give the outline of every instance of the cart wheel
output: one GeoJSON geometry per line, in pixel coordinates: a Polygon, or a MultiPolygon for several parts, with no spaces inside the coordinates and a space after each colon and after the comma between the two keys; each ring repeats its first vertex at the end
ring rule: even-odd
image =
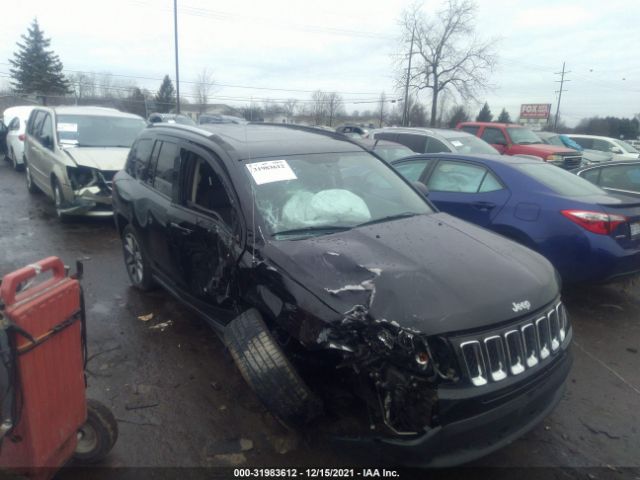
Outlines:
{"type": "Polygon", "coordinates": [[[101,461],[110,451],[116,442],[118,435],[118,425],[110,409],[100,402],[92,399],[87,399],[87,420],[83,426],[78,430],[78,441],[73,458],[77,463],[86,464],[91,464],[101,461]]]}

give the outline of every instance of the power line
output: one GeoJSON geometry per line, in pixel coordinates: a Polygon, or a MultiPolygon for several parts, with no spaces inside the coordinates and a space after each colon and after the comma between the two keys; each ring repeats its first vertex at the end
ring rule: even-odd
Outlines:
{"type": "MultiPolygon", "coordinates": [[[[235,88],[257,90],[302,93],[313,93],[317,90],[289,89],[233,84],[228,84],[216,82],[206,83],[197,81],[181,80],[180,82],[184,84],[201,84],[216,87],[235,88]]],[[[78,70],[64,68],[64,72],[78,73],[92,75],[109,75],[114,77],[127,78],[138,80],[158,81],[161,82],[163,78],[134,75],[116,74],[108,72],[102,72],[78,70]]],[[[338,91],[330,89],[320,89],[333,92],[343,95],[377,95],[378,92],[358,92],[338,91]]],[[[5,65],[9,66],[10,64],[6,62],[0,62],[0,65],[5,65]]]]}

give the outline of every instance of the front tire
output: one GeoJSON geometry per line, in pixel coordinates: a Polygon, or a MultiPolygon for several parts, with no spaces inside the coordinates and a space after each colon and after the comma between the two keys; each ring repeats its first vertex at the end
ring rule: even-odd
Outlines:
{"type": "Polygon", "coordinates": [[[137,231],[129,224],[123,229],[122,236],[123,250],[125,265],[130,280],[133,286],[138,289],[144,291],[151,290],[155,285],[153,280],[149,263],[146,253],[143,248],[137,231]]]}
{"type": "Polygon", "coordinates": [[[27,189],[29,193],[34,194],[39,192],[39,188],[34,183],[32,175],[31,170],[28,163],[25,161],[24,165],[25,167],[25,176],[27,189]]]}
{"type": "Polygon", "coordinates": [[[62,189],[58,180],[54,178],[52,184],[56,214],[58,218],[61,222],[66,222],[69,217],[64,212],[65,207],[67,206],[62,189]]]}
{"type": "Polygon", "coordinates": [[[302,426],[318,415],[322,408],[320,401],[307,386],[282,351],[272,336],[258,311],[254,309],[250,309],[235,318],[226,328],[224,338],[231,355],[244,378],[267,408],[285,425],[291,427],[302,426]]]}
{"type": "Polygon", "coordinates": [[[118,438],[118,424],[110,409],[100,402],[92,399],[87,399],[87,419],[85,423],[78,432],[78,441],[73,458],[77,463],[84,464],[91,464],[96,463],[104,459],[111,450],[118,438]]]}

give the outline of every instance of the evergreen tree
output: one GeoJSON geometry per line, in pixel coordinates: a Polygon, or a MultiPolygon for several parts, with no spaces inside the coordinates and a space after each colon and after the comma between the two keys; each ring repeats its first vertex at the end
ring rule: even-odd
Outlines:
{"type": "Polygon", "coordinates": [[[454,129],[459,123],[464,122],[469,120],[468,114],[464,106],[454,106],[450,113],[450,117],[448,123],[448,128],[454,129]]]}
{"type": "Polygon", "coordinates": [[[492,114],[488,105],[489,104],[485,102],[484,106],[483,106],[478,115],[476,118],[476,121],[489,122],[491,122],[493,118],[493,114],[492,114]]]}
{"type": "Polygon", "coordinates": [[[498,122],[503,123],[510,123],[512,122],[509,114],[506,110],[507,109],[503,108],[498,118],[498,122]]]}
{"type": "Polygon", "coordinates": [[[23,41],[17,43],[18,51],[14,53],[14,58],[9,60],[12,67],[10,71],[13,89],[18,93],[25,94],[55,95],[65,94],[70,92],[69,84],[62,72],[63,66],[58,56],[52,51],[48,49],[50,45],[50,39],[44,37],[44,33],[40,28],[38,22],[34,19],[26,34],[22,36],[23,41]]]}
{"type": "Polygon", "coordinates": [[[171,80],[168,75],[165,75],[161,85],[155,97],[157,111],[161,113],[166,113],[176,106],[176,102],[175,89],[171,80]]]}

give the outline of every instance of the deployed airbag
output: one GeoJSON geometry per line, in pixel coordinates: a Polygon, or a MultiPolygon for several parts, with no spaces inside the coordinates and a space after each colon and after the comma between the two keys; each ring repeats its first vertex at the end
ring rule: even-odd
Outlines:
{"type": "Polygon", "coordinates": [[[348,225],[362,223],[371,220],[371,214],[364,200],[350,191],[342,189],[327,189],[314,194],[308,191],[299,191],[293,194],[283,207],[282,222],[284,228],[298,228],[308,226],[325,225],[348,225]]]}

